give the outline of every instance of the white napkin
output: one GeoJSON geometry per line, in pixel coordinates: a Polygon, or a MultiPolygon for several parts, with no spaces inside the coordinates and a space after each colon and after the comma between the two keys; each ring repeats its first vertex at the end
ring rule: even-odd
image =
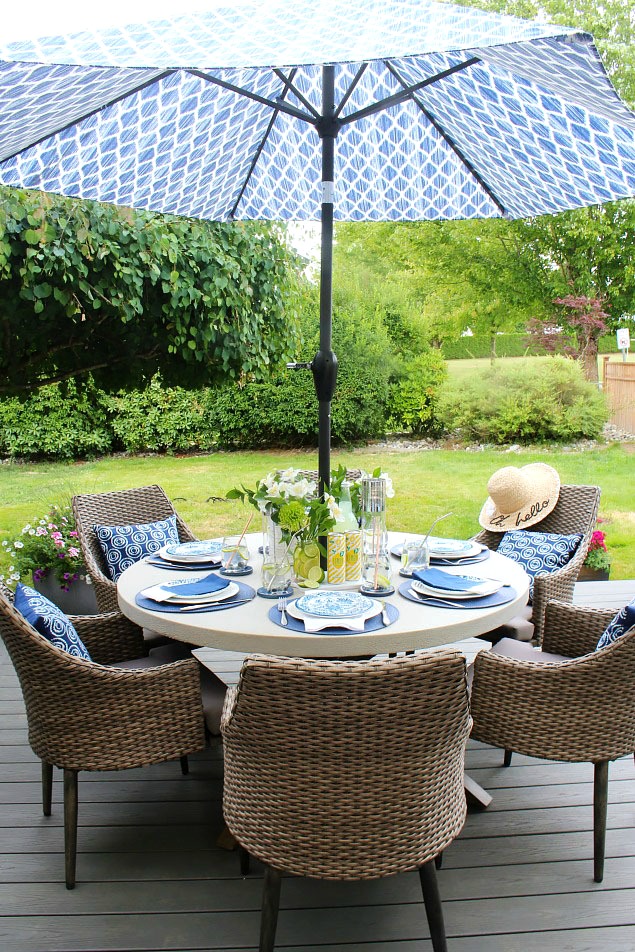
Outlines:
{"type": "Polygon", "coordinates": [[[305,630],[310,633],[316,633],[327,628],[342,628],[356,632],[363,632],[365,629],[365,621],[368,619],[364,616],[356,618],[325,618],[311,617],[303,615],[302,620],[305,626],[305,630]]]}

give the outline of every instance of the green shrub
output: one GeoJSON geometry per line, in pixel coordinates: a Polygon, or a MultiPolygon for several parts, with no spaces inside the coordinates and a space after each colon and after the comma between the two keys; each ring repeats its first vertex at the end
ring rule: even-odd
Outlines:
{"type": "Polygon", "coordinates": [[[528,360],[517,366],[496,367],[464,380],[459,384],[445,383],[437,402],[437,415],[447,431],[460,433],[463,438],[498,444],[513,442],[520,443],[535,443],[597,437],[608,416],[604,397],[595,386],[584,379],[581,367],[577,362],[561,357],[528,360]]]}
{"type": "Polygon", "coordinates": [[[435,422],[435,403],[439,388],[447,376],[447,369],[443,357],[439,351],[430,350],[420,354],[407,362],[399,379],[390,389],[389,416],[388,425],[394,430],[408,430],[418,433],[433,429],[435,422]]]}
{"type": "MultiPolygon", "coordinates": [[[[475,335],[470,337],[462,337],[458,340],[443,342],[442,347],[443,356],[446,360],[455,359],[489,358],[491,354],[491,340],[490,336],[475,335]]],[[[496,357],[518,357],[534,355],[537,351],[534,343],[529,344],[527,333],[502,333],[496,335],[496,357]]]]}
{"type": "Polygon", "coordinates": [[[93,386],[92,381],[80,388],[72,380],[63,384],[49,385],[31,393],[26,399],[11,397],[0,401],[0,454],[16,458],[41,458],[67,460],[107,453],[112,449],[112,434],[109,428],[102,393],[93,386]]]}
{"type": "Polygon", "coordinates": [[[103,398],[109,412],[110,424],[119,444],[128,452],[153,451],[186,451],[196,449],[208,449],[214,446],[216,441],[213,421],[210,412],[210,399],[206,390],[189,391],[178,387],[164,387],[160,375],[156,375],[145,389],[125,392],[103,398]]]}

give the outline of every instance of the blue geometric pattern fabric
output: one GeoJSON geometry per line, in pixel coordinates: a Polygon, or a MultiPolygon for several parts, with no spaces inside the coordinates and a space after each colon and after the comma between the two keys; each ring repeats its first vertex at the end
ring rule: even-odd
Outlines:
{"type": "Polygon", "coordinates": [[[90,661],[90,656],[86,648],[69,619],[54,603],[31,587],[18,583],[15,594],[14,606],[33,627],[56,647],[67,652],[77,658],[90,661]]]}
{"type": "Polygon", "coordinates": [[[553,533],[532,532],[525,530],[513,530],[504,534],[498,547],[498,552],[519,563],[531,578],[529,597],[530,603],[533,598],[534,575],[548,574],[566,565],[574,554],[582,538],[581,534],[564,535],[553,533]]]}
{"type": "Polygon", "coordinates": [[[93,529],[100,544],[106,560],[108,570],[113,581],[117,581],[123,571],[146,556],[155,553],[165,545],[171,542],[179,543],[179,539],[175,514],[165,519],[152,523],[133,525],[93,525],[93,529]]]}
{"type": "Polygon", "coordinates": [[[596,647],[596,651],[613,643],[635,626],[635,599],[616,614],[601,636],[596,647]]]}
{"type": "Polygon", "coordinates": [[[635,117],[618,99],[589,36],[573,30],[426,0],[277,0],[216,4],[209,11],[188,13],[185,0],[179,16],[124,28],[0,46],[0,183],[208,219],[313,220],[321,215],[321,145],[316,123],[322,108],[322,63],[335,63],[335,104],[342,104],[335,146],[335,220],[423,220],[538,215],[635,195],[635,117]],[[357,113],[408,88],[410,95],[381,111],[357,113]],[[233,86],[259,98],[241,96],[233,86]]]}

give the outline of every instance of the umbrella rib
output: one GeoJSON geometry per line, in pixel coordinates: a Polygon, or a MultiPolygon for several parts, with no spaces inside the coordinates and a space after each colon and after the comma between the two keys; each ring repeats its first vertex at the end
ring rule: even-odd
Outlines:
{"type": "Polygon", "coordinates": [[[114,97],[85,113],[78,116],[58,127],[48,131],[37,139],[9,154],[0,156],[2,162],[15,158],[27,148],[35,147],[50,138],[63,132],[67,129],[73,127],[119,102],[157,82],[173,74],[178,71],[173,68],[155,72],[152,77],[114,97]]]}
{"type": "Polygon", "coordinates": [[[368,66],[367,62],[361,64],[356,74],[334,113],[334,118],[338,118],[348,100],[361,79],[362,76],[368,66]]]}
{"type": "Polygon", "coordinates": [[[302,111],[288,104],[280,102],[276,100],[272,100],[233,84],[198,69],[189,69],[185,71],[199,78],[228,90],[241,96],[263,104],[274,110],[283,112],[308,123],[315,125],[316,121],[311,114],[302,111]]]}
{"type": "Polygon", "coordinates": [[[467,60],[455,65],[413,85],[405,88],[400,92],[387,97],[357,111],[339,120],[343,126],[392,107],[412,98],[416,92],[438,81],[481,62],[478,57],[472,57],[467,60]]]}
{"type": "MultiPolygon", "coordinates": [[[[271,116],[265,132],[257,148],[251,163],[250,167],[229,214],[232,220],[252,175],[255,167],[267,141],[280,110],[277,107],[271,116]]],[[[281,76],[285,86],[280,95],[281,101],[290,88],[295,92],[292,82],[297,72],[297,68],[294,68],[289,78],[281,76]]]]}
{"type": "MultiPolygon", "coordinates": [[[[498,208],[503,216],[508,216],[507,210],[499,200],[495,194],[469,160],[453,140],[429,111],[424,106],[417,97],[412,97],[415,103],[438,133],[454,152],[465,167],[498,208]]],[[[407,89],[407,84],[392,65],[392,64],[386,61],[385,65],[389,71],[400,84],[407,89]]]]}
{"type": "MultiPolygon", "coordinates": [[[[318,121],[321,118],[319,113],[291,81],[291,79],[286,77],[282,70],[273,67],[273,72],[278,78],[282,80],[286,87],[285,92],[290,90],[294,95],[310,112],[318,121]]],[[[297,68],[292,71],[292,77],[297,72],[297,68]]]]}

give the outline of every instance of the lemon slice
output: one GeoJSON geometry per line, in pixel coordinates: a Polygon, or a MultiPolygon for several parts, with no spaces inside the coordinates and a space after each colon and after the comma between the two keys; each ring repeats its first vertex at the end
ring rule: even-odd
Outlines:
{"type": "Polygon", "coordinates": [[[319,549],[316,543],[306,543],[303,548],[304,554],[308,559],[312,559],[316,558],[319,554],[319,549]]]}
{"type": "Polygon", "coordinates": [[[297,583],[299,587],[304,588],[309,588],[314,589],[319,588],[319,582],[307,578],[307,579],[297,583]]]}
{"type": "Polygon", "coordinates": [[[307,579],[310,581],[319,583],[323,581],[325,576],[324,570],[320,566],[314,565],[308,569],[307,575],[307,579]]]}
{"type": "Polygon", "coordinates": [[[385,575],[380,574],[377,578],[377,584],[378,588],[390,588],[391,584],[390,579],[385,575]]]}

